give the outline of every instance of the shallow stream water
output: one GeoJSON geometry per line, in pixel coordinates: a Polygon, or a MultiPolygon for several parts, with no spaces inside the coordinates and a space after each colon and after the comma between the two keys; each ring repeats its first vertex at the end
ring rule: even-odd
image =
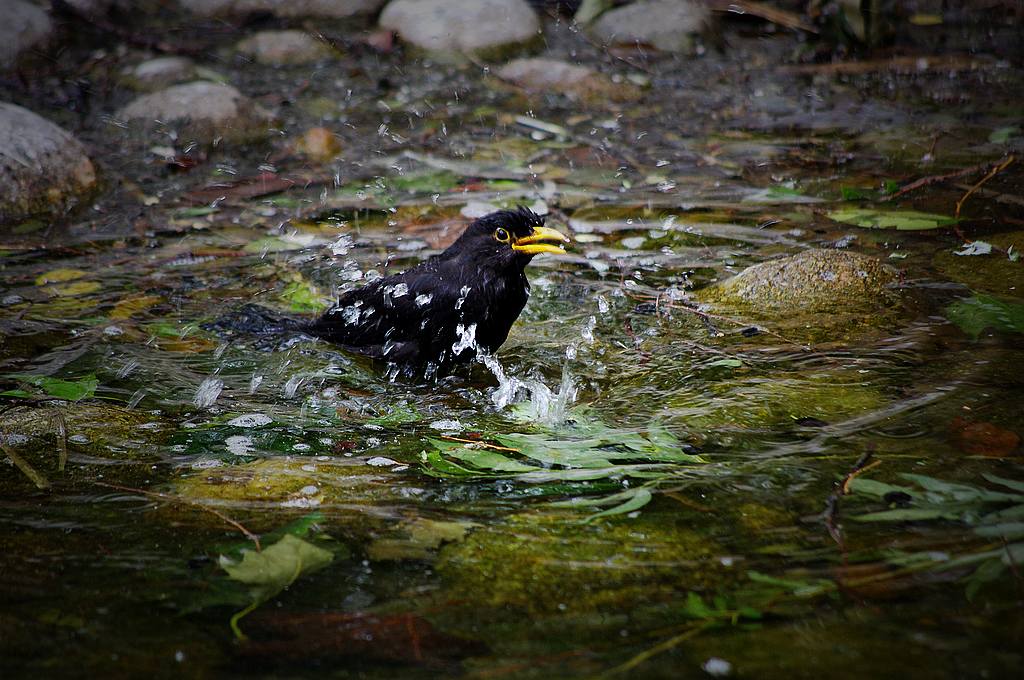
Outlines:
{"type": "MultiPolygon", "coordinates": [[[[948,214],[982,174],[884,200],[897,186],[1021,152],[1018,69],[840,76],[779,73],[769,55],[789,49],[775,40],[735,36],[729,51],[691,63],[667,57],[646,62],[649,92],[640,104],[587,106],[507,88],[482,71],[357,53],[320,68],[258,69],[226,58],[216,66],[239,86],[277,103],[285,136],[322,123],[344,136],[343,160],[332,166],[309,165],[275,146],[224,146],[188,172],[169,168],[106,116],[124,94],[93,91],[90,111],[69,124],[98,151],[105,191],[65,227],[28,223],[1,242],[0,437],[38,475],[35,481],[13,464],[0,465],[0,634],[4,668],[19,675],[123,675],[539,678],[562,677],[1009,677],[1022,663],[1020,492],[1022,423],[1022,264],[1010,256],[1023,247],[1020,162],[995,175],[964,204],[961,224],[920,231],[861,228],[827,216],[846,207],[948,214]],[[202,325],[251,300],[294,314],[314,314],[343,289],[414,264],[448,244],[474,213],[515,203],[534,206],[575,239],[567,255],[534,260],[530,303],[497,356],[441,380],[416,383],[310,338],[225,337],[202,325]],[[831,328],[827,313],[777,316],[698,306],[696,292],[753,264],[813,247],[845,248],[881,259],[901,270],[895,302],[857,322],[831,328]],[[269,171],[298,180],[287,192],[248,197],[223,184],[269,171]],[[858,521],[871,513],[948,501],[950,512],[913,521],[858,521]],[[905,474],[1006,493],[1002,501],[917,487],[905,474]],[[951,309],[961,300],[1003,303],[973,323],[951,309]],[[979,531],[977,518],[995,508],[1009,513],[997,533],[979,531]],[[989,255],[956,255],[966,236],[997,246],[989,255]]],[[[592,60],[610,72],[632,72],[555,25],[550,51],[592,60]]],[[[13,96],[58,110],[60,100],[28,87],[13,96]]]]}

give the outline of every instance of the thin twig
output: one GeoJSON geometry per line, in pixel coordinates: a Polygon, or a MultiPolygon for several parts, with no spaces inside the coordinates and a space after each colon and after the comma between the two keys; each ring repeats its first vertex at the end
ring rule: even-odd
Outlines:
{"type": "Polygon", "coordinates": [[[607,671],[598,676],[604,678],[621,674],[629,671],[657,655],[670,650],[682,643],[698,635],[713,624],[709,622],[690,629],[663,642],[635,656],[626,662],[607,671]]]}
{"type": "Polygon", "coordinates": [[[65,470],[68,458],[67,422],[63,415],[60,411],[55,409],[50,421],[51,425],[54,427],[58,451],[58,471],[62,472],[65,470]]]}
{"type": "Polygon", "coordinates": [[[956,208],[954,217],[959,220],[962,206],[971,195],[975,192],[985,183],[997,174],[1013,163],[1015,159],[1015,155],[1009,155],[1001,164],[994,168],[983,178],[976,184],[972,186],[956,204],[956,208]]]}
{"type": "Polygon", "coordinates": [[[51,486],[48,480],[15,451],[12,447],[8,446],[6,442],[6,435],[0,430],[0,448],[4,453],[20,471],[34,483],[39,490],[48,490],[51,486]]]}
{"type": "Polygon", "coordinates": [[[849,484],[858,476],[871,469],[880,465],[883,461],[877,460],[858,469],[856,469],[850,472],[843,481],[841,488],[843,495],[849,495],[849,484]]]}
{"type": "Polygon", "coordinates": [[[683,303],[678,303],[669,302],[667,305],[673,309],[680,309],[699,316],[703,318],[709,318],[724,321],[741,326],[755,326],[759,331],[777,338],[785,342],[799,347],[805,351],[810,351],[811,347],[805,344],[794,341],[776,332],[762,326],[754,324],[750,324],[740,320],[704,311],[683,303]]]}
{"type": "Polygon", "coordinates": [[[213,514],[236,529],[254,543],[257,551],[261,551],[261,544],[258,536],[250,531],[239,522],[227,516],[219,511],[200,502],[186,499],[167,494],[101,482],[94,482],[96,485],[128,492],[135,493],[150,497],[191,506],[204,510],[213,514]]]}
{"type": "Polygon", "coordinates": [[[840,498],[848,494],[850,482],[858,475],[880,464],[882,461],[871,461],[874,455],[873,448],[869,448],[854,464],[844,477],[842,481],[838,483],[826,501],[826,508],[823,514],[824,523],[830,535],[840,548],[845,552],[845,546],[842,533],[836,522],[839,512],[840,498]]]}
{"type": "Polygon", "coordinates": [[[880,199],[883,201],[891,201],[913,191],[926,186],[979,173],[991,167],[992,162],[985,162],[949,173],[938,175],[932,175],[920,178],[902,187],[897,191],[880,199]]]}
{"type": "Polygon", "coordinates": [[[518,449],[500,446],[492,444],[482,441],[455,437],[453,436],[442,435],[440,439],[476,445],[485,448],[501,451],[520,453],[518,449]]]}

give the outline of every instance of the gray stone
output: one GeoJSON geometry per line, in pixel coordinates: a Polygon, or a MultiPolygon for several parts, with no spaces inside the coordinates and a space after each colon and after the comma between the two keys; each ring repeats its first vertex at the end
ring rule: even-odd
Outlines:
{"type": "Polygon", "coordinates": [[[490,52],[524,44],[537,38],[540,28],[538,17],[525,0],[392,0],[381,13],[379,24],[383,28],[395,31],[406,42],[416,47],[440,54],[473,53],[490,52]]]}
{"type": "Polygon", "coordinates": [[[180,5],[190,11],[201,16],[240,15],[266,12],[278,17],[302,17],[345,18],[357,15],[374,13],[384,4],[385,0],[179,0],[180,5]]]}
{"type": "Polygon", "coordinates": [[[265,31],[257,33],[240,42],[236,47],[239,52],[252,58],[259,63],[269,65],[293,65],[309,63],[331,57],[335,52],[322,42],[317,40],[305,32],[297,30],[283,30],[281,31],[265,31]]]}
{"type": "Polygon", "coordinates": [[[0,16],[4,17],[0,24],[0,68],[6,68],[12,65],[23,51],[44,43],[51,35],[53,28],[51,20],[45,11],[38,6],[22,0],[0,0],[0,16]]]}
{"type": "Polygon", "coordinates": [[[162,126],[175,128],[179,139],[193,139],[200,142],[209,143],[221,138],[231,141],[249,141],[265,137],[274,118],[271,114],[231,86],[203,81],[197,81],[171,87],[137,98],[119,112],[118,117],[147,129],[162,126]]]}
{"type": "Polygon", "coordinates": [[[638,87],[626,82],[617,83],[608,77],[589,68],[553,59],[539,58],[525,58],[511,61],[498,71],[499,77],[530,91],[562,94],[572,99],[592,103],[607,101],[627,102],[639,99],[642,93],[638,87]]]}
{"type": "Polygon", "coordinates": [[[197,70],[195,64],[188,58],[177,56],[167,56],[148,60],[125,70],[124,78],[127,83],[135,89],[149,91],[160,89],[178,83],[197,79],[197,70]]]}
{"type": "Polygon", "coordinates": [[[810,312],[844,311],[886,306],[893,302],[895,297],[890,287],[899,279],[897,270],[871,257],[843,250],[811,249],[795,255],[765,262],[749,267],[736,276],[702,292],[702,298],[744,304],[763,310],[810,312]]]}
{"type": "Polygon", "coordinates": [[[35,215],[55,216],[63,213],[75,205],[93,190],[96,184],[96,172],[81,143],[63,129],[30,111],[12,104],[0,103],[0,223],[16,222],[35,215]]]}
{"type": "Polygon", "coordinates": [[[707,6],[687,0],[642,0],[635,3],[611,10],[601,15],[589,30],[596,39],[606,43],[625,44],[640,43],[653,46],[661,50],[687,52],[693,48],[693,35],[703,32],[711,16],[707,6]]]}

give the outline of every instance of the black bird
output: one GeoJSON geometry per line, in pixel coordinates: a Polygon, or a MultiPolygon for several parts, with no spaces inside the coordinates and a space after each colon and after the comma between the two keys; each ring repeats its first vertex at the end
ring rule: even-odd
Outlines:
{"type": "Polygon", "coordinates": [[[563,243],[570,240],[558,231],[544,226],[544,219],[524,207],[516,210],[502,210],[476,219],[448,249],[408,270],[378,280],[342,295],[335,306],[312,322],[274,319],[279,329],[293,329],[336,344],[350,351],[399,365],[405,372],[444,372],[452,366],[473,359],[479,350],[494,352],[506,339],[511,327],[524,308],[530,292],[524,269],[538,253],[564,253],[563,243]]]}

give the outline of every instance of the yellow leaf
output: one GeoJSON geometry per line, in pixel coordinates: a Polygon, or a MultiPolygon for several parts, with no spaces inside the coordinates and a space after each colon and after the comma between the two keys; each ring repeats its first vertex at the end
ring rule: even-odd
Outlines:
{"type": "Polygon", "coordinates": [[[130,318],[137,313],[149,308],[160,302],[162,298],[158,296],[146,295],[128,297],[121,300],[115,305],[109,316],[110,320],[121,320],[130,318]]]}
{"type": "Polygon", "coordinates": [[[64,285],[52,287],[52,292],[57,295],[63,297],[72,297],[89,294],[97,291],[102,288],[102,284],[94,281],[78,281],[64,285]]]}
{"type": "Polygon", "coordinates": [[[87,276],[87,272],[81,270],[64,268],[62,269],[56,269],[42,274],[37,278],[35,283],[40,286],[52,283],[71,281],[87,276]]]}

